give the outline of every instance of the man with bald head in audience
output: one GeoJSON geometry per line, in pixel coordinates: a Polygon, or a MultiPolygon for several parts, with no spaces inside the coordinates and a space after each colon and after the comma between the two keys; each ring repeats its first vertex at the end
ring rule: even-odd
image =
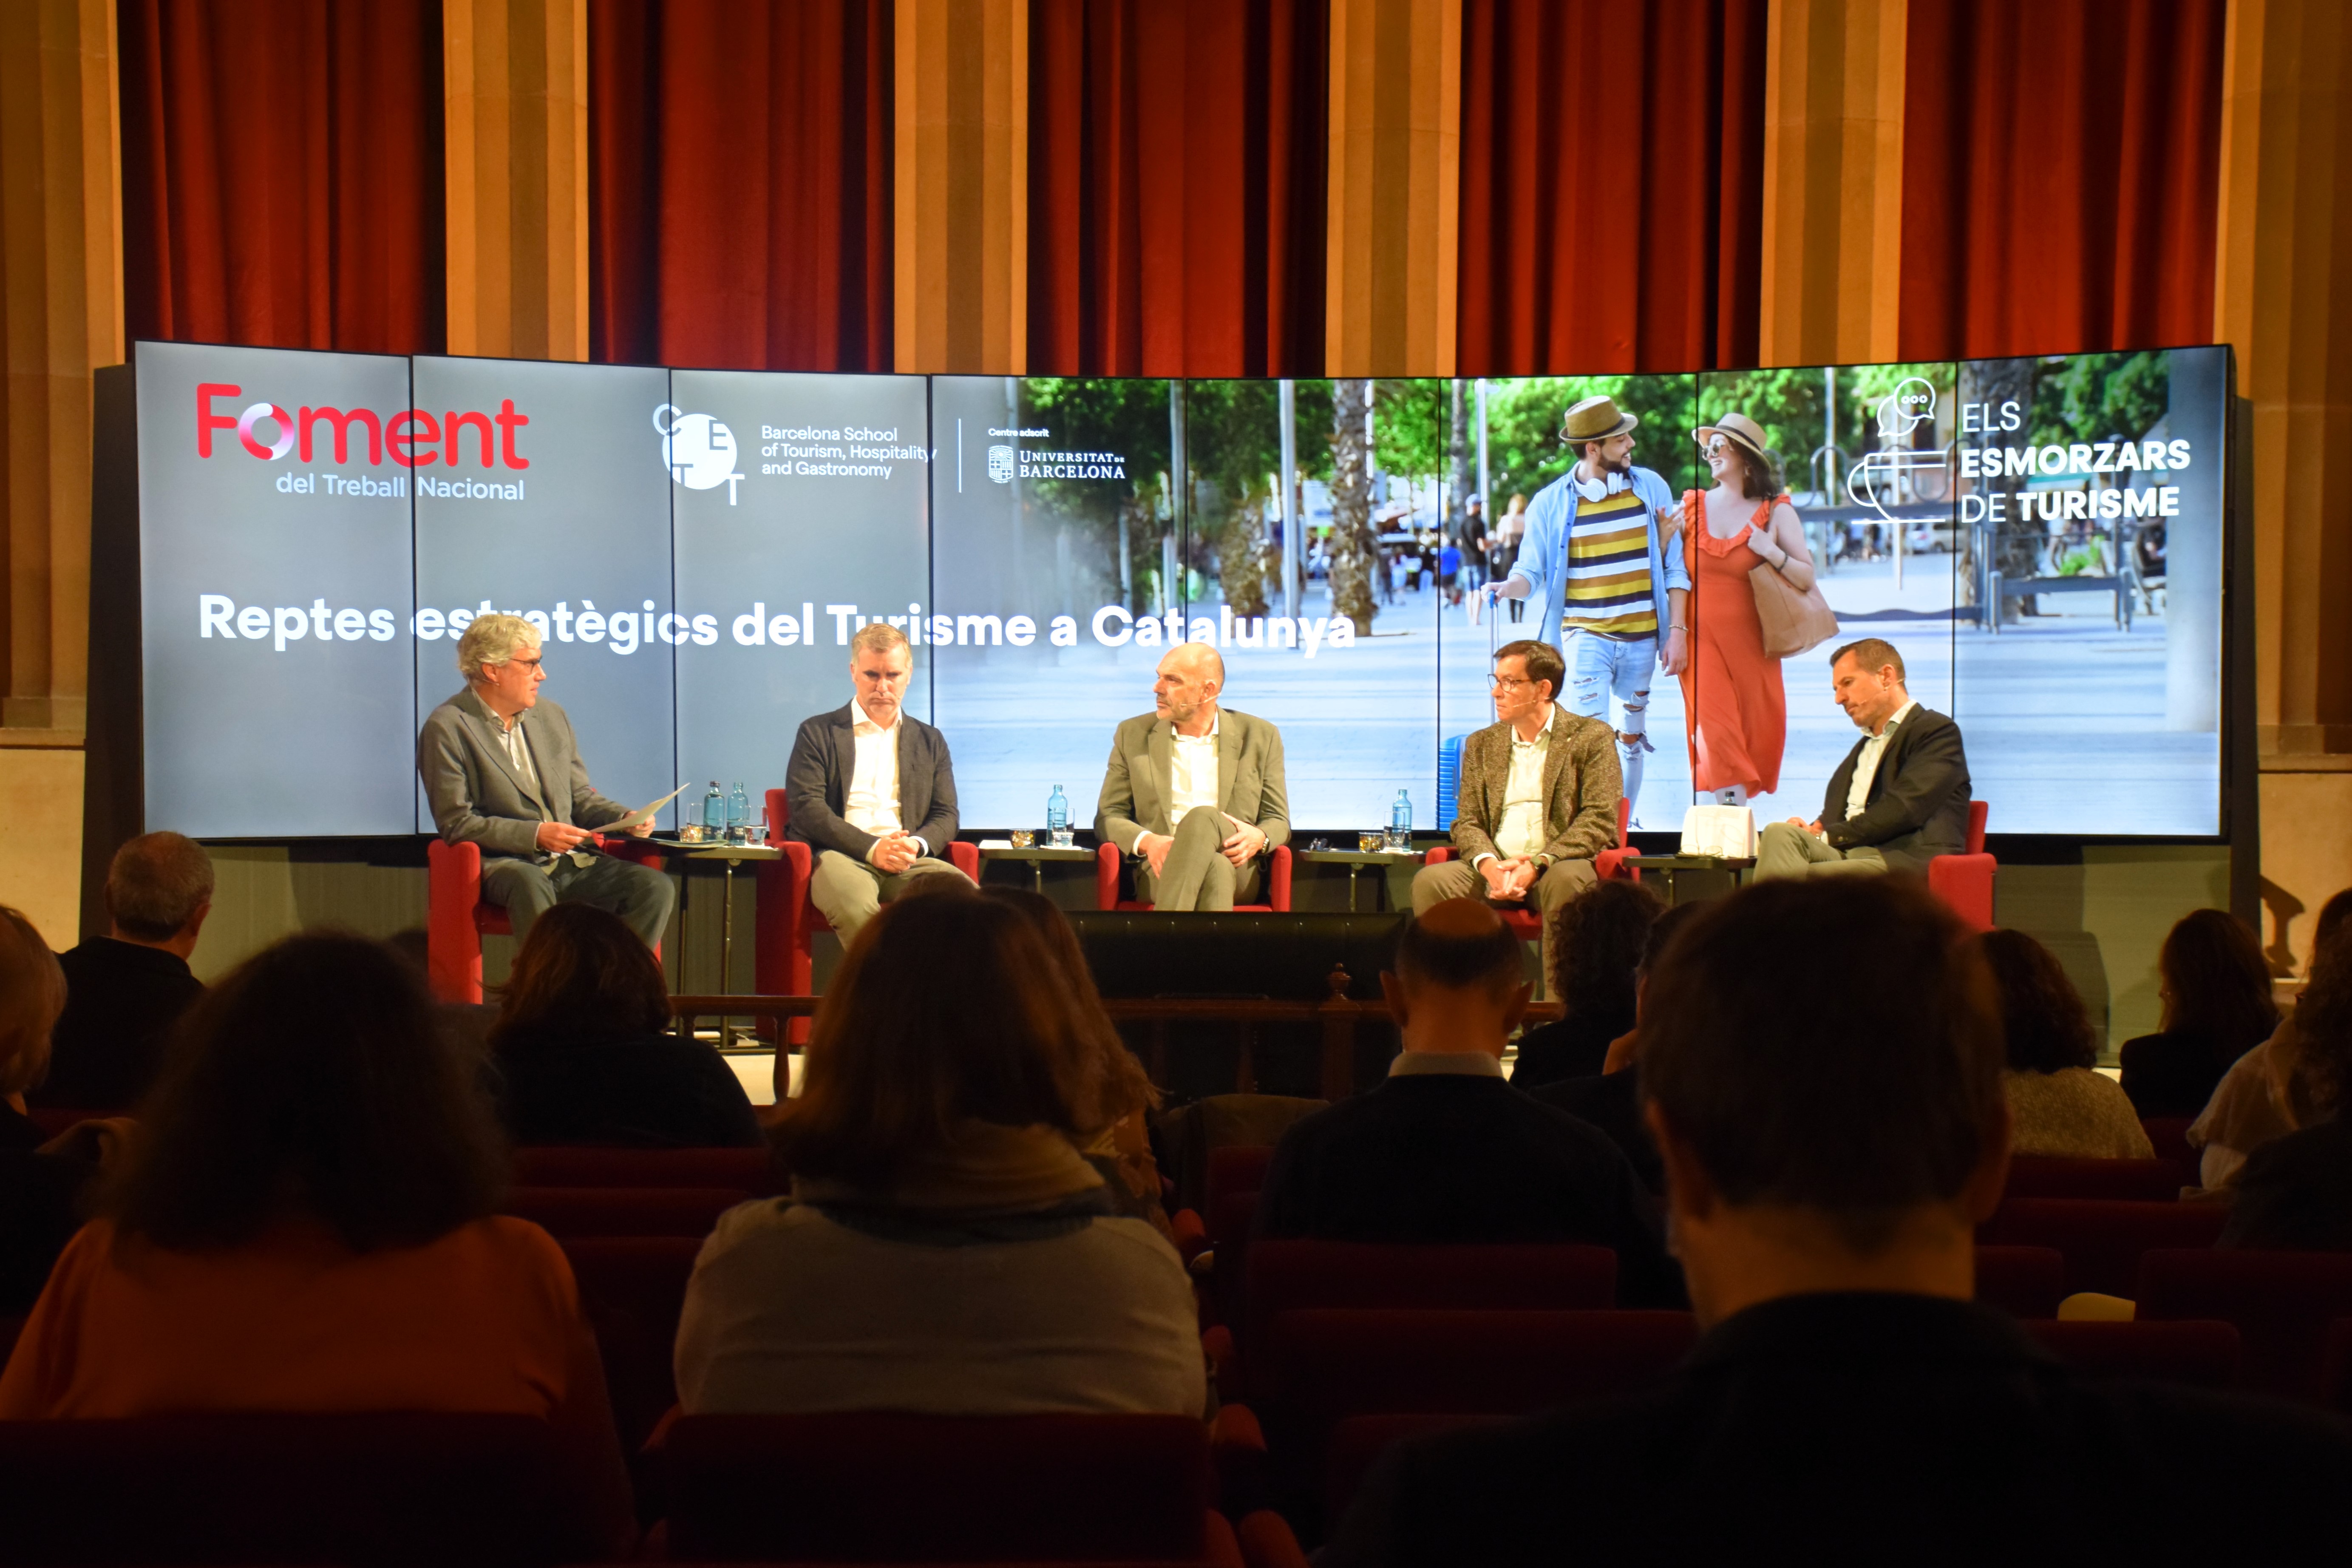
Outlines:
{"type": "Polygon", "coordinates": [[[1976,1229],[2000,1203],[2011,1152],[2000,1016],[1982,960],[1957,919],[1909,879],[1836,878],[1767,882],[1708,905],[1667,946],[1643,995],[1640,1091],[1665,1172],[1672,1233],[1702,1334],[1691,1354],[1649,1387],[1512,1424],[1400,1443],[1385,1453],[1318,1560],[1324,1568],[1778,1561],[2091,1563],[2292,1563],[2343,1537],[2343,1500],[2352,1478],[2352,1426],[2318,1409],[2077,1373],[2004,1313],[1974,1302],[1976,1229]],[[1840,982],[1791,1001],[1789,954],[1833,954],[1840,982]]]}
{"type": "Polygon", "coordinates": [[[1681,1306],[1680,1279],[1660,1239],[1653,1205],[1623,1153],[1601,1131],[1510,1087],[1499,1058],[1529,999],[1517,939],[1483,900],[1457,899],[1434,904],[1406,927],[1382,985],[1404,1044],[1380,1087],[1297,1121],[1279,1142],[1262,1191],[1255,1223],[1260,1236],[1376,1243],[1583,1242],[1613,1247],[1619,1256],[1619,1300],[1630,1306],[1681,1306]]]}
{"type": "Polygon", "coordinates": [[[1155,711],[1122,721],[1115,734],[1094,825],[1097,835],[1135,858],[1135,896],[1162,910],[1231,910],[1236,904],[1260,901],[1270,854],[1290,837],[1282,742],[1273,723],[1222,706],[1225,667],[1213,646],[1189,642],[1171,649],[1159,663],[1154,684],[1155,711]]]}

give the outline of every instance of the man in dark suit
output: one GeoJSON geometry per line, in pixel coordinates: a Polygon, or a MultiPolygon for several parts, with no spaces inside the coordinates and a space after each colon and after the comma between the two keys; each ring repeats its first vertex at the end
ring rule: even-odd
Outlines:
{"type": "Polygon", "coordinates": [[[902,630],[877,620],[854,634],[850,666],[856,695],[849,704],[803,721],[788,763],[785,837],[808,844],[816,852],[809,896],[846,946],[884,901],[899,896],[918,876],[963,874],[941,857],[958,831],[959,816],[949,749],[940,731],[905,714],[902,704],[912,668],[911,649],[902,630]]]}
{"type": "Polygon", "coordinates": [[[1390,1243],[1588,1242],[1617,1249],[1620,1300],[1630,1305],[1681,1305],[1681,1282],[1659,1239],[1653,1207],[1623,1154],[1600,1131],[1532,1100],[1503,1080],[1500,1056],[1528,1000],[1517,941],[1491,907],[1471,899],[1433,905],[1406,927],[1383,985],[1405,1046],[1381,1087],[1303,1118],[1284,1133],[1262,1189],[1255,1226],[1263,1237],[1390,1243]]]}
{"type": "Polygon", "coordinates": [[[1951,913],[1904,879],[1846,879],[1755,887],[1706,907],[1664,954],[1641,1025],[1643,1093],[1666,1172],[1673,1235],[1704,1334],[1682,1367],[1652,1387],[1524,1422],[1401,1444],[1382,1459],[1320,1561],[1328,1568],[1448,1563],[1910,1560],[1941,1563],[2283,1561],[2341,1533],[2341,1502],[2352,1468],[2352,1426],[2324,1412],[2182,1388],[2112,1383],[2073,1372],[2000,1312],[1973,1303],[1974,1230],[2000,1203],[2010,1149],[2000,1022],[1980,958],[1951,913]],[[1787,954],[1836,953],[1840,983],[1790,1002],[1787,954]]]}
{"type": "Polygon", "coordinates": [[[1830,780],[1822,817],[1809,825],[1793,818],[1764,826],[1759,837],[1756,879],[1837,872],[1877,873],[1892,869],[1923,874],[1931,858],[1964,849],[1971,785],[1959,729],[1951,718],[1919,706],[1907,693],[1903,657],[1889,642],[1867,637],[1837,649],[1831,661],[1835,700],[1864,734],[1830,780]]]}
{"type": "MultiPolygon", "coordinates": [[[[467,689],[440,704],[426,719],[419,739],[418,768],[436,826],[446,842],[481,845],[483,897],[507,909],[514,937],[520,942],[539,915],[559,901],[583,901],[615,913],[651,947],[659,942],[676,903],[676,891],[667,874],[600,853],[593,834],[633,815],[632,809],[596,792],[589,778],[567,713],[538,692],[545,679],[539,627],[521,616],[492,613],[474,617],[460,638],[457,658],[467,689]]],[[[629,829],[641,837],[650,831],[649,822],[629,829]]]]}
{"type": "Polygon", "coordinates": [[[110,934],[89,939],[58,957],[68,984],[65,1007],[53,1028],[51,1062],[46,1081],[26,1097],[35,1104],[89,1110],[125,1110],[142,1098],[154,1077],[165,1036],[181,1013],[205,992],[188,963],[210,909],[215,879],[213,865],[202,847],[176,832],[155,832],[134,837],[114,854],[103,890],[110,934]]]}

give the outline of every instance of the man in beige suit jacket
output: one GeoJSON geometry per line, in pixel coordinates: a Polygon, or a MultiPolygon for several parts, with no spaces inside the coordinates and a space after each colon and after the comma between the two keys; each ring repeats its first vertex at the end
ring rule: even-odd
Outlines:
{"type": "Polygon", "coordinates": [[[1533,904],[1541,912],[1547,976],[1554,912],[1596,883],[1595,857],[1616,844],[1621,776],[1612,731],[1605,721],[1572,714],[1554,701],[1565,670],[1559,653],[1545,643],[1527,639],[1497,648],[1490,684],[1499,722],[1465,737],[1452,837],[1458,858],[1424,868],[1413,878],[1412,899],[1416,915],[1449,899],[1481,897],[1495,904],[1533,904]]]}
{"type": "Polygon", "coordinates": [[[1137,896],[1163,910],[1231,910],[1236,904],[1255,901],[1265,880],[1265,859],[1290,837],[1280,732],[1265,721],[1219,706],[1225,671],[1214,647],[1187,643],[1171,650],[1159,663],[1154,687],[1156,711],[1123,721],[1115,733],[1094,826],[1097,836],[1140,859],[1134,871],[1137,896]]]}

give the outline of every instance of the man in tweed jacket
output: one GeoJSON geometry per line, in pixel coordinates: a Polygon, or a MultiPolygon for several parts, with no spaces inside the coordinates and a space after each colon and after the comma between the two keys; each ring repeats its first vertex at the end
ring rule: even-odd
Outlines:
{"type": "Polygon", "coordinates": [[[1452,837],[1457,858],[1420,869],[1412,887],[1416,915],[1448,899],[1477,897],[1503,905],[1533,903],[1542,917],[1547,976],[1554,912],[1596,883],[1595,856],[1616,845],[1621,775],[1612,731],[1604,721],[1572,714],[1554,701],[1565,671],[1559,652],[1540,641],[1524,640],[1505,645],[1496,652],[1491,690],[1499,721],[1464,739],[1452,837]]]}

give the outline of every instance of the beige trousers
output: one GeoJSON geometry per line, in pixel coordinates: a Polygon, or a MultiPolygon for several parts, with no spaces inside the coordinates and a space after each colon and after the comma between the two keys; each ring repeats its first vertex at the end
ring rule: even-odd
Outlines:
{"type": "Polygon", "coordinates": [[[919,858],[902,872],[893,875],[837,851],[822,850],[812,871],[810,897],[847,948],[860,929],[877,912],[881,903],[898,898],[917,877],[943,874],[962,878],[964,873],[947,861],[929,857],[919,858]]]}
{"type": "Polygon", "coordinates": [[[1765,825],[1760,830],[1755,879],[1759,880],[1794,876],[1843,874],[1883,874],[1888,868],[1879,850],[1866,846],[1843,852],[1804,828],[1783,821],[1765,825]]]}
{"type": "Polygon", "coordinates": [[[1139,862],[1133,870],[1137,898],[1164,911],[1230,911],[1238,903],[1254,901],[1264,877],[1261,859],[1237,869],[1223,854],[1223,840],[1233,831],[1224,815],[1215,809],[1202,807],[1188,812],[1172,835],[1173,841],[1160,875],[1154,878],[1147,862],[1139,862]]]}

